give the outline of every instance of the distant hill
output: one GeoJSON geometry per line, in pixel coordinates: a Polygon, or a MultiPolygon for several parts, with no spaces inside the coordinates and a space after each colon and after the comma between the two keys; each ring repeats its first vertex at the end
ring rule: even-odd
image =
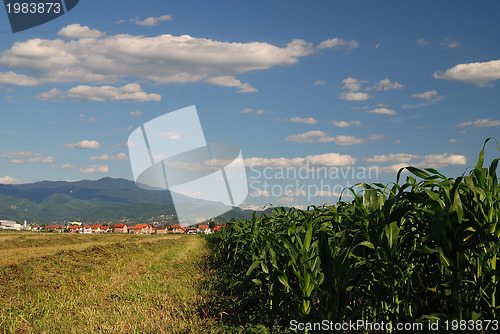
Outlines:
{"type": "MultiPolygon", "coordinates": [[[[0,185],[0,218],[22,221],[45,223],[68,221],[98,222],[115,221],[125,219],[146,222],[149,218],[164,215],[176,215],[170,191],[159,191],[145,190],[138,188],[134,182],[125,179],[103,178],[96,181],[85,180],[76,182],[56,181],[44,181],[30,184],[10,185],[0,185]]],[[[204,214],[209,215],[212,208],[221,205],[220,203],[193,199],[186,196],[181,196],[183,204],[189,207],[193,217],[198,219],[204,214]]],[[[247,218],[251,216],[251,211],[244,211],[236,208],[223,215],[226,218],[247,218]]]]}

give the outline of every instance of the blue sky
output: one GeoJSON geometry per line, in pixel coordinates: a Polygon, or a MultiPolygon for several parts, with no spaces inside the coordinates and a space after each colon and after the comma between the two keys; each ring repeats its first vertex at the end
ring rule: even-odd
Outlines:
{"type": "MultiPolygon", "coordinates": [[[[437,168],[448,176],[458,176],[475,163],[483,142],[490,135],[500,140],[500,82],[499,3],[495,1],[474,2],[462,1],[209,1],[111,1],[81,0],[77,7],[62,17],[32,29],[12,34],[4,8],[0,12],[0,183],[21,183],[49,180],[97,179],[108,176],[132,179],[127,140],[133,130],[151,119],[186,106],[196,105],[207,142],[229,142],[240,146],[246,167],[250,194],[241,207],[256,208],[268,203],[302,206],[336,202],[341,188],[359,182],[393,182],[398,169],[406,165],[437,168]],[[312,172],[325,170],[356,171],[355,176],[313,178],[312,172]],[[308,171],[302,175],[289,175],[302,169],[308,171]],[[372,175],[360,174],[371,167],[372,175]]],[[[497,157],[499,152],[491,145],[486,159],[497,157]]]]}

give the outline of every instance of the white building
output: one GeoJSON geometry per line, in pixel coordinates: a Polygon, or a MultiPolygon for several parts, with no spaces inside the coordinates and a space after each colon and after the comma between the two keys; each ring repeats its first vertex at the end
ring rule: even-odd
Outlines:
{"type": "Polygon", "coordinates": [[[19,230],[23,229],[23,225],[17,223],[17,222],[6,220],[0,220],[0,229],[15,230],[19,231],[19,230]]]}

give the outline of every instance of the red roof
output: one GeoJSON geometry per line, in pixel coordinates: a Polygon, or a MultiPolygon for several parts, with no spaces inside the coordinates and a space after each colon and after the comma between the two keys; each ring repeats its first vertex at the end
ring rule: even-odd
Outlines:
{"type": "Polygon", "coordinates": [[[124,223],[118,223],[113,226],[115,228],[122,228],[126,226],[128,226],[124,223]]]}
{"type": "Polygon", "coordinates": [[[181,226],[179,225],[172,225],[169,227],[174,228],[181,228],[181,226]]]}
{"type": "Polygon", "coordinates": [[[207,230],[209,227],[209,225],[200,225],[197,227],[203,230],[207,230]]]}

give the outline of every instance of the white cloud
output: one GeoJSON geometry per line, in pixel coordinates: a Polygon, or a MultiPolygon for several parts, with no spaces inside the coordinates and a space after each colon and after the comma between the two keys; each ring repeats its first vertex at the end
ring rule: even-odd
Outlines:
{"type": "Polygon", "coordinates": [[[314,86],[321,85],[325,85],[327,84],[326,80],[318,80],[314,82],[314,86]]]}
{"type": "Polygon", "coordinates": [[[359,44],[356,40],[347,41],[340,38],[332,38],[334,39],[329,39],[322,42],[320,44],[317,48],[319,49],[334,48],[336,49],[343,48],[350,50],[357,48],[359,44]]]}
{"type": "Polygon", "coordinates": [[[378,82],[372,87],[366,89],[368,90],[375,89],[373,90],[383,91],[401,89],[405,87],[401,84],[397,82],[391,82],[391,80],[387,79],[383,79],[378,82]]]}
{"type": "Polygon", "coordinates": [[[450,141],[448,142],[452,143],[456,143],[458,141],[456,139],[452,138],[448,140],[450,141]]]}
{"type": "Polygon", "coordinates": [[[437,91],[435,90],[430,90],[432,91],[427,91],[423,93],[415,94],[412,95],[412,97],[417,98],[426,99],[428,100],[432,98],[432,97],[437,95],[437,91]]]}
{"type": "Polygon", "coordinates": [[[441,79],[460,81],[469,83],[473,83],[479,86],[492,86],[491,81],[500,79],[500,60],[493,60],[488,62],[480,62],[460,64],[448,69],[444,73],[436,72],[434,74],[434,78],[441,79]]]}
{"type": "Polygon", "coordinates": [[[236,87],[240,90],[237,90],[238,93],[250,93],[257,92],[257,89],[253,87],[248,83],[243,83],[239,80],[237,79],[233,76],[217,76],[219,77],[214,77],[207,79],[207,82],[211,84],[228,87],[236,87]]]}
{"type": "Polygon", "coordinates": [[[247,108],[242,110],[238,113],[242,113],[242,114],[246,113],[250,113],[254,112],[258,115],[266,114],[271,112],[270,110],[266,110],[268,111],[262,109],[256,110],[251,108],[247,108]]]}
{"type": "Polygon", "coordinates": [[[238,82],[235,75],[251,71],[268,69],[272,67],[297,64],[300,57],[308,56],[314,52],[313,44],[297,39],[293,40],[284,47],[279,47],[268,43],[256,42],[243,43],[237,42],[223,42],[210,39],[192,37],[188,35],[176,36],[166,34],[152,37],[119,34],[103,36],[98,38],[83,38],[67,41],[60,39],[46,39],[36,38],[14,43],[11,48],[0,53],[0,65],[5,66],[8,70],[21,72],[0,72],[0,84],[9,84],[25,86],[32,86],[50,83],[64,82],[112,83],[129,78],[139,81],[147,80],[157,84],[206,82],[218,85],[237,87],[241,93],[255,91],[251,84],[238,82]]]}
{"type": "Polygon", "coordinates": [[[90,166],[85,168],[81,168],[80,171],[80,173],[88,174],[103,173],[108,173],[109,171],[109,167],[105,165],[93,165],[95,166],[90,166]]]}
{"type": "Polygon", "coordinates": [[[357,79],[350,77],[348,78],[343,80],[342,83],[344,84],[343,88],[348,90],[351,91],[356,91],[360,90],[362,83],[362,82],[357,79]]]}
{"type": "Polygon", "coordinates": [[[354,120],[352,121],[332,121],[331,124],[337,127],[344,127],[357,126],[361,126],[361,122],[358,120],[354,120]]]}
{"type": "Polygon", "coordinates": [[[439,44],[442,46],[444,46],[450,48],[457,48],[461,46],[461,42],[459,41],[453,41],[449,39],[445,39],[439,44]]]}
{"type": "Polygon", "coordinates": [[[377,163],[396,162],[409,162],[413,159],[417,158],[419,156],[410,154],[402,153],[392,153],[388,155],[375,155],[374,157],[370,158],[366,158],[365,161],[372,163],[377,163]]]}
{"type": "Polygon", "coordinates": [[[75,144],[68,144],[62,145],[66,148],[71,149],[98,149],[100,148],[100,144],[98,141],[94,140],[88,141],[90,140],[84,140],[80,142],[75,144]]]}
{"type": "Polygon", "coordinates": [[[349,101],[364,101],[369,99],[370,97],[370,95],[366,93],[362,92],[343,92],[339,95],[339,99],[341,99],[349,101]]]}
{"type": "Polygon", "coordinates": [[[96,87],[81,85],[74,87],[67,91],[67,96],[75,101],[82,101],[86,100],[103,102],[109,99],[113,101],[127,101],[138,102],[161,101],[161,95],[153,93],[149,94],[143,91],[140,85],[136,83],[132,83],[121,87],[106,86],[96,87]]]}
{"type": "Polygon", "coordinates": [[[5,84],[21,86],[36,86],[42,84],[42,81],[36,78],[27,76],[28,75],[21,74],[17,74],[11,71],[9,72],[3,72],[5,73],[0,72],[0,84],[5,84]]]}
{"type": "Polygon", "coordinates": [[[257,190],[253,191],[250,195],[254,197],[262,196],[266,196],[267,197],[271,195],[268,191],[264,190],[257,190]]]}
{"type": "Polygon", "coordinates": [[[337,192],[332,192],[321,190],[322,191],[318,191],[311,196],[324,197],[339,197],[341,194],[337,192]]]}
{"type": "Polygon", "coordinates": [[[294,117],[289,120],[292,122],[299,123],[310,124],[312,125],[317,124],[317,120],[311,117],[309,118],[294,117]]]}
{"type": "Polygon", "coordinates": [[[401,89],[405,87],[397,82],[393,82],[389,79],[385,79],[381,80],[372,86],[364,87],[361,86],[368,81],[361,81],[355,78],[350,77],[343,80],[343,89],[348,91],[341,92],[338,98],[349,101],[364,101],[372,97],[368,94],[360,91],[360,90],[369,91],[373,90],[382,91],[401,89]]]}
{"type": "Polygon", "coordinates": [[[65,97],[65,96],[64,92],[56,88],[54,88],[49,91],[45,92],[43,92],[37,95],[36,98],[43,101],[51,101],[53,102],[58,101],[62,101],[65,97]]]}
{"type": "Polygon", "coordinates": [[[114,160],[128,160],[128,156],[124,153],[120,153],[118,154],[113,156],[106,154],[104,154],[100,156],[92,156],[91,155],[90,160],[94,161],[95,160],[103,161],[114,160]]]}
{"type": "Polygon", "coordinates": [[[447,153],[439,154],[418,155],[403,153],[393,153],[386,155],[377,155],[371,158],[365,158],[364,160],[371,163],[382,163],[395,162],[397,163],[387,166],[369,166],[377,168],[380,173],[390,173],[392,174],[398,172],[402,167],[412,166],[420,168],[442,168],[451,165],[467,165],[467,158],[463,155],[459,155],[447,153]]]}
{"type": "Polygon", "coordinates": [[[298,157],[289,159],[287,158],[248,158],[244,160],[245,166],[248,168],[256,167],[257,168],[281,168],[294,167],[296,168],[307,167],[311,165],[316,165],[332,167],[335,166],[348,166],[354,164],[357,159],[349,155],[343,155],[336,153],[327,153],[320,155],[311,155],[304,158],[298,157]]]}
{"type": "Polygon", "coordinates": [[[64,164],[60,166],[60,168],[65,169],[71,169],[76,168],[76,166],[71,164],[64,164]]]}
{"type": "Polygon", "coordinates": [[[96,38],[103,37],[104,33],[96,29],[91,29],[87,26],[82,26],[79,24],[71,24],[61,29],[57,34],[57,35],[62,37],[66,39],[92,38],[96,38]]]}
{"type": "Polygon", "coordinates": [[[137,111],[131,111],[130,114],[132,116],[139,116],[143,113],[139,110],[135,110],[137,111]]]}
{"type": "Polygon", "coordinates": [[[377,108],[370,110],[369,110],[366,112],[380,114],[394,115],[398,114],[396,112],[387,108],[383,107],[381,108],[377,108]]]}
{"type": "Polygon", "coordinates": [[[331,167],[336,166],[346,166],[351,165],[355,163],[356,159],[348,155],[343,155],[336,153],[328,153],[320,155],[313,155],[307,156],[304,160],[305,163],[314,165],[329,166],[331,167]]]}
{"type": "Polygon", "coordinates": [[[430,42],[424,39],[420,39],[418,40],[417,40],[416,44],[422,46],[428,45],[430,42]]]}
{"type": "Polygon", "coordinates": [[[35,163],[53,163],[53,156],[45,156],[40,153],[28,152],[3,152],[0,156],[8,159],[10,163],[14,164],[35,163]]]}
{"type": "Polygon", "coordinates": [[[3,177],[0,177],[0,184],[21,184],[22,182],[21,180],[17,179],[7,176],[3,177]]]}
{"type": "Polygon", "coordinates": [[[456,125],[460,127],[469,126],[473,126],[477,128],[489,127],[500,126],[500,120],[480,119],[476,119],[478,120],[463,122],[456,125]]]}
{"type": "Polygon", "coordinates": [[[353,136],[347,136],[341,135],[333,137],[322,131],[315,130],[300,134],[288,136],[286,139],[288,141],[293,141],[301,143],[325,143],[332,142],[338,145],[350,145],[366,143],[368,141],[375,140],[379,140],[385,138],[382,136],[371,135],[370,137],[361,138],[353,136]]]}
{"type": "Polygon", "coordinates": [[[138,18],[130,19],[131,22],[135,22],[137,25],[148,26],[156,26],[160,24],[160,22],[165,21],[171,21],[172,17],[169,15],[161,15],[163,16],[155,17],[149,17],[143,20],[141,20],[138,18]]]}
{"type": "Polygon", "coordinates": [[[181,137],[177,132],[173,131],[168,131],[166,132],[162,132],[157,135],[164,137],[169,140],[180,140],[181,138],[181,137]]]}

